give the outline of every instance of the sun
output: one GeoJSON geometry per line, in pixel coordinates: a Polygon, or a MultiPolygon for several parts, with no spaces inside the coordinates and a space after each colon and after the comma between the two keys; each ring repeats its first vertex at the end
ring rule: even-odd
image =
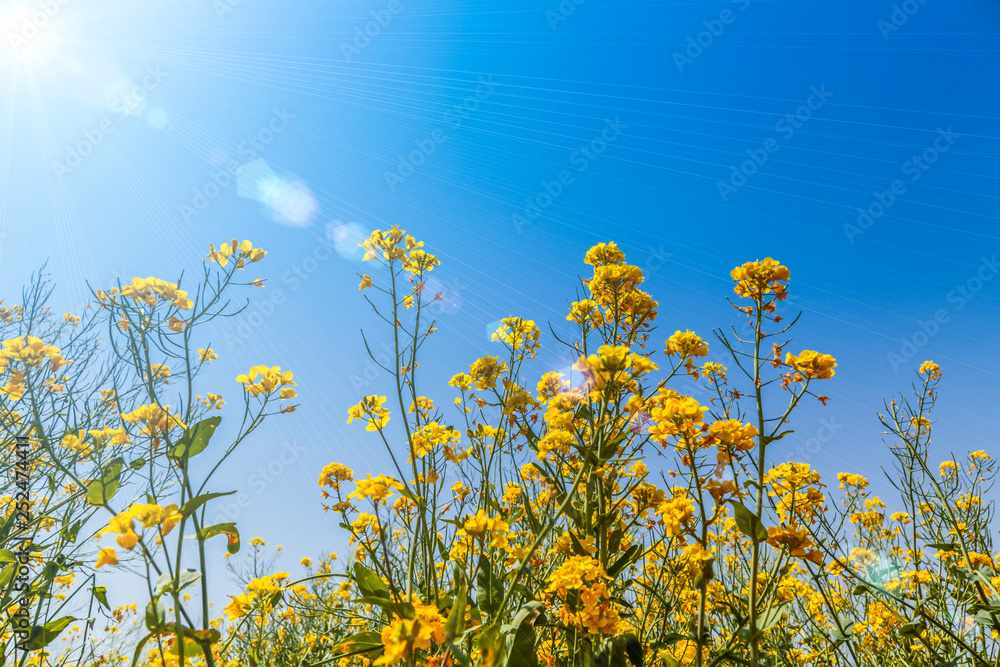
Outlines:
{"type": "Polygon", "coordinates": [[[63,10],[63,2],[57,0],[39,3],[32,8],[14,6],[0,13],[0,36],[6,50],[12,51],[20,58],[34,60],[44,60],[56,53],[60,42],[59,15],[63,10]]]}

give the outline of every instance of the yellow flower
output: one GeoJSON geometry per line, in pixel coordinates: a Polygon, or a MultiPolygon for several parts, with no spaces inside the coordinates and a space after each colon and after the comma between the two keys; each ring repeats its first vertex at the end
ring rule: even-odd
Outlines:
{"type": "Polygon", "coordinates": [[[414,452],[419,459],[432,451],[435,446],[453,443],[457,443],[460,439],[460,433],[452,428],[443,426],[434,421],[426,424],[413,434],[412,437],[414,452]]]}
{"type": "Polygon", "coordinates": [[[193,306],[193,301],[187,297],[187,292],[179,289],[177,285],[154,277],[148,277],[144,279],[136,277],[128,284],[121,288],[120,295],[135,301],[139,301],[149,306],[155,306],[161,302],[168,302],[174,307],[180,310],[190,310],[193,306]]]}
{"type": "Polygon", "coordinates": [[[332,462],[324,467],[319,478],[319,487],[328,486],[335,489],[340,488],[340,481],[353,481],[353,471],[348,467],[336,462],[332,462]]]}
{"type": "Polygon", "coordinates": [[[731,272],[731,277],[737,283],[733,291],[739,296],[762,300],[766,294],[774,294],[776,299],[781,300],[787,296],[787,282],[791,276],[787,267],[781,265],[778,261],[768,257],[761,261],[748,262],[739,267],[734,268],[731,272]]]}
{"type": "Polygon", "coordinates": [[[434,605],[425,605],[415,597],[410,600],[414,610],[414,619],[396,618],[382,630],[381,636],[384,647],[383,655],[374,661],[372,665],[392,665],[408,659],[414,649],[428,651],[432,642],[442,645],[446,638],[444,628],[445,619],[434,605]]]}
{"type": "Polygon", "coordinates": [[[116,565],[120,563],[114,548],[109,547],[100,549],[95,569],[100,568],[105,565],[116,565]]]}
{"type": "Polygon", "coordinates": [[[919,373],[928,374],[931,379],[939,379],[942,375],[940,366],[932,361],[927,360],[923,362],[919,369],[919,373]]]}
{"type": "Polygon", "coordinates": [[[363,290],[368,288],[372,286],[373,282],[371,276],[367,275],[361,275],[362,279],[359,285],[359,290],[363,290]]]}
{"type": "Polygon", "coordinates": [[[458,535],[467,535],[488,541],[491,547],[506,549],[508,545],[507,537],[509,530],[509,525],[499,517],[490,517],[486,515],[485,510],[481,509],[475,514],[469,517],[465,522],[462,529],[458,531],[458,535]]]}
{"type": "Polygon", "coordinates": [[[349,408],[347,423],[349,424],[356,420],[368,419],[366,431],[374,431],[383,429],[387,424],[390,418],[388,409],[382,407],[387,399],[376,395],[373,395],[364,397],[356,406],[349,408]]]}
{"type": "Polygon", "coordinates": [[[255,396],[270,394],[280,387],[297,384],[293,381],[293,375],[291,371],[282,371],[279,366],[267,367],[260,364],[251,368],[248,374],[237,376],[236,381],[242,383],[246,392],[255,396]]]}
{"type": "Polygon", "coordinates": [[[355,499],[362,500],[366,498],[371,498],[375,503],[384,502],[387,498],[392,496],[394,490],[401,490],[405,488],[403,484],[393,478],[383,475],[373,478],[368,474],[365,480],[356,480],[357,490],[347,495],[348,499],[355,499]]]}
{"type": "Polygon", "coordinates": [[[682,358],[695,357],[703,357],[709,355],[709,349],[707,343],[696,334],[690,330],[684,331],[677,330],[666,342],[665,354],[670,356],[677,355],[682,358]]]}
{"type": "Polygon", "coordinates": [[[836,360],[830,355],[804,349],[799,355],[786,354],[785,364],[793,368],[806,379],[828,379],[833,377],[836,372],[832,369],[837,366],[836,360]]]}
{"type": "Polygon", "coordinates": [[[199,360],[202,362],[210,362],[214,360],[218,359],[218,355],[210,348],[200,348],[198,350],[199,360]]]}
{"type": "Polygon", "coordinates": [[[534,359],[535,353],[540,346],[538,342],[541,332],[533,320],[524,320],[517,317],[503,318],[501,326],[492,334],[491,340],[502,341],[510,345],[512,350],[516,351],[522,349],[534,359]]]}
{"type": "Polygon", "coordinates": [[[625,260],[625,255],[617,246],[613,241],[609,243],[599,243],[588,250],[584,259],[585,263],[596,267],[599,266],[618,264],[625,260]]]}
{"type": "Polygon", "coordinates": [[[213,244],[210,244],[210,251],[206,258],[213,262],[219,263],[220,267],[225,267],[228,263],[230,257],[234,257],[237,264],[237,269],[243,269],[247,260],[253,263],[260,261],[268,253],[260,248],[253,248],[252,244],[249,240],[245,240],[241,243],[234,239],[229,243],[225,243],[221,244],[220,249],[216,251],[213,244]]]}

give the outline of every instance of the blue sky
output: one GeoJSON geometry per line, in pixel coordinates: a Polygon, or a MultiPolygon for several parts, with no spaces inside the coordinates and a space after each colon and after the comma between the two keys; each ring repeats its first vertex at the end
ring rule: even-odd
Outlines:
{"type": "MultiPolygon", "coordinates": [[[[932,358],[945,368],[936,451],[994,449],[1000,281],[997,191],[1000,9],[988,0],[796,2],[781,0],[642,2],[527,0],[449,2],[260,0],[117,3],[104,0],[78,0],[59,7],[29,39],[22,20],[7,21],[0,61],[0,293],[9,300],[46,259],[67,309],[82,301],[85,281],[108,287],[116,275],[170,278],[198,266],[210,242],[247,238],[270,252],[258,272],[271,280],[242,317],[216,330],[219,360],[206,380],[209,389],[236,394],[234,375],[259,362],[294,370],[303,406],[261,432],[217,482],[248,494],[238,518],[245,534],[284,544],[291,563],[344,545],[335,521],[322,513],[316,479],[323,464],[338,459],[362,474],[384,470],[384,456],[364,431],[345,424],[346,410],[363,393],[386,393],[384,379],[372,382],[358,329],[378,330],[357,289],[359,263],[348,242],[362,230],[401,225],[439,254],[440,330],[421,368],[440,405],[451,402],[445,379],[491,349],[489,324],[512,314],[561,325],[588,246],[613,239],[647,275],[646,288],[661,302],[660,340],[679,328],[702,332],[734,322],[728,271],[744,261],[773,255],[792,268],[792,307],[805,311],[793,345],[829,352],[840,361],[827,409],[809,405],[782,446],[829,474],[849,469],[874,475],[887,463],[875,414],[883,398],[907,389],[918,362],[932,358]],[[280,464],[285,441],[297,443],[293,460],[280,464]]],[[[569,365],[549,338],[536,372],[569,365]]],[[[43,5],[25,3],[29,17],[43,5]]]]}

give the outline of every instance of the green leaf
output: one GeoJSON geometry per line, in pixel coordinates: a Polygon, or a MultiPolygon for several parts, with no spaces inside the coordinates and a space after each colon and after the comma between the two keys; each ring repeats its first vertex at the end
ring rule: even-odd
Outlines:
{"type": "Polygon", "coordinates": [[[760,542],[766,540],[768,536],[768,532],[758,517],[741,503],[735,499],[730,501],[734,508],[734,518],[738,528],[746,535],[756,542],[760,542]]]}
{"type": "Polygon", "coordinates": [[[958,545],[951,543],[929,543],[925,546],[936,549],[940,551],[953,552],[959,549],[958,545]]]}
{"type": "Polygon", "coordinates": [[[608,576],[614,579],[627,568],[627,567],[634,559],[640,551],[640,546],[634,543],[630,548],[610,566],[607,571],[608,576]]]}
{"type": "Polygon", "coordinates": [[[129,467],[134,470],[138,470],[144,467],[147,461],[141,457],[135,460],[134,460],[129,463],[129,467]]]}
{"type": "Polygon", "coordinates": [[[855,623],[846,624],[843,631],[836,627],[831,630],[831,634],[834,639],[839,642],[847,641],[853,633],[855,628],[855,623]]]}
{"type": "Polygon", "coordinates": [[[495,616],[503,597],[503,587],[502,582],[494,570],[490,560],[486,555],[481,555],[478,562],[477,575],[476,602],[478,607],[491,616],[495,616]]]}
{"type": "Polygon", "coordinates": [[[533,625],[534,620],[543,613],[544,607],[540,602],[532,601],[524,605],[515,616],[512,625],[513,633],[509,641],[509,649],[506,661],[506,667],[538,667],[538,660],[535,648],[535,633],[533,625]]]}
{"type": "Polygon", "coordinates": [[[91,589],[93,597],[104,607],[110,611],[110,607],[106,597],[107,590],[106,586],[96,586],[91,589]]]}
{"type": "Polygon", "coordinates": [[[168,591],[171,592],[182,590],[196,583],[201,579],[202,575],[199,571],[192,569],[184,569],[179,572],[176,579],[166,572],[160,575],[156,582],[154,589],[154,596],[159,596],[168,591]]]}
{"type": "Polygon", "coordinates": [[[141,653],[146,643],[156,635],[151,632],[141,639],[137,646],[133,656],[131,667],[135,667],[138,663],[141,653]]]}
{"type": "Polygon", "coordinates": [[[120,478],[123,465],[123,458],[116,458],[110,462],[106,468],[102,471],[101,478],[93,481],[88,487],[87,494],[87,500],[89,504],[96,506],[104,506],[112,499],[117,492],[120,485],[120,478]]]}
{"type": "Polygon", "coordinates": [[[350,636],[345,639],[334,647],[334,651],[349,651],[348,655],[354,655],[358,653],[370,651],[383,647],[380,633],[373,631],[363,631],[350,636]]]}
{"type": "Polygon", "coordinates": [[[175,460],[185,460],[197,455],[206,449],[212,436],[221,421],[221,417],[215,416],[200,421],[186,430],[184,435],[177,444],[171,449],[169,456],[175,460]]]}
{"type": "Polygon", "coordinates": [[[775,604],[770,607],[757,619],[760,633],[765,632],[775,626],[781,619],[783,611],[783,607],[791,601],[784,601],[779,603],[775,604]]]}
{"type": "Polygon", "coordinates": [[[634,667],[643,667],[643,647],[637,636],[631,633],[624,635],[610,638],[603,643],[604,649],[599,656],[598,663],[610,667],[634,667]]]}
{"type": "Polygon", "coordinates": [[[203,528],[199,531],[199,535],[202,540],[206,540],[220,534],[225,534],[228,540],[227,549],[230,554],[235,554],[239,552],[241,546],[239,533],[235,523],[226,522],[203,528]]]}
{"type": "Polygon", "coordinates": [[[355,578],[364,597],[379,598],[391,600],[391,594],[388,588],[383,581],[377,574],[360,563],[354,563],[354,570],[355,578]]]}
{"type": "Polygon", "coordinates": [[[463,576],[463,581],[458,582],[456,595],[450,611],[446,620],[445,629],[446,638],[448,642],[453,642],[457,636],[461,635],[464,631],[465,621],[465,613],[467,605],[467,588],[463,576]]]}
{"type": "Polygon", "coordinates": [[[152,602],[148,603],[145,612],[145,627],[152,632],[162,631],[165,629],[166,619],[165,607],[161,601],[157,599],[155,604],[152,602]]]}
{"type": "Polygon", "coordinates": [[[31,631],[28,641],[28,650],[30,651],[42,649],[55,640],[64,629],[71,623],[77,619],[74,617],[66,616],[48,623],[43,626],[35,626],[31,631]]]}
{"type": "Polygon", "coordinates": [[[186,517],[192,515],[196,510],[207,502],[215,498],[231,495],[237,493],[235,490],[231,492],[219,493],[210,493],[198,495],[188,501],[180,508],[179,513],[186,517]]]}

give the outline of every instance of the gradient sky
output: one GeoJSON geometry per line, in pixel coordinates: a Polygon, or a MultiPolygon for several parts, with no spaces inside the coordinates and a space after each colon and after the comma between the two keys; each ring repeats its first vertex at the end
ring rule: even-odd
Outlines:
{"type": "MultiPolygon", "coordinates": [[[[235,375],[260,362],[294,370],[302,403],[299,412],[270,423],[225,470],[214,490],[242,489],[249,500],[237,517],[245,539],[257,535],[286,547],[286,565],[344,546],[334,517],[322,514],[316,479],[323,465],[337,459],[361,474],[386,470],[384,455],[364,430],[345,423],[347,409],[363,393],[387,393],[384,378],[373,382],[358,330],[380,331],[357,290],[359,263],[350,243],[363,230],[400,225],[442,257],[433,288],[448,295],[421,369],[440,406],[452,401],[446,378],[492,350],[489,324],[512,314],[561,327],[588,246],[613,239],[647,275],[646,287],[661,303],[659,341],[680,327],[704,334],[732,322],[730,268],[769,255],[791,267],[793,298],[786,310],[804,312],[794,345],[832,353],[839,362],[829,407],[807,405],[774,456],[807,460],[828,476],[847,469],[876,476],[887,460],[875,414],[883,398],[906,390],[920,361],[932,358],[945,369],[935,453],[995,448],[1000,288],[998,209],[1000,10],[993,0],[848,0],[824,3],[783,0],[660,2],[541,0],[471,1],[361,0],[72,0],[27,39],[14,2],[2,1],[7,18],[0,60],[0,295],[13,303],[31,273],[47,260],[66,310],[82,303],[86,281],[99,288],[137,275],[169,278],[198,267],[210,243],[246,237],[270,252],[256,273],[270,279],[243,316],[216,328],[219,357],[205,387],[236,397],[235,375]],[[737,188],[720,188],[752,155],[767,157],[737,188]],[[903,345],[940,313],[946,321],[912,351],[903,345]],[[550,204],[542,193],[565,169],[574,178],[550,204]],[[278,466],[285,442],[297,442],[295,461],[278,466]],[[533,202],[545,209],[527,224],[516,223],[533,202]],[[419,166],[399,172],[400,159],[416,151],[419,166]],[[884,212],[858,228],[859,209],[884,212]],[[381,17],[367,43],[356,35],[381,17]],[[259,475],[270,465],[281,470],[270,483],[259,475]],[[240,166],[239,179],[221,175],[225,165],[240,166]]],[[[536,373],[570,364],[547,336],[536,373]]],[[[42,3],[23,4],[32,16],[42,3]]]]}

